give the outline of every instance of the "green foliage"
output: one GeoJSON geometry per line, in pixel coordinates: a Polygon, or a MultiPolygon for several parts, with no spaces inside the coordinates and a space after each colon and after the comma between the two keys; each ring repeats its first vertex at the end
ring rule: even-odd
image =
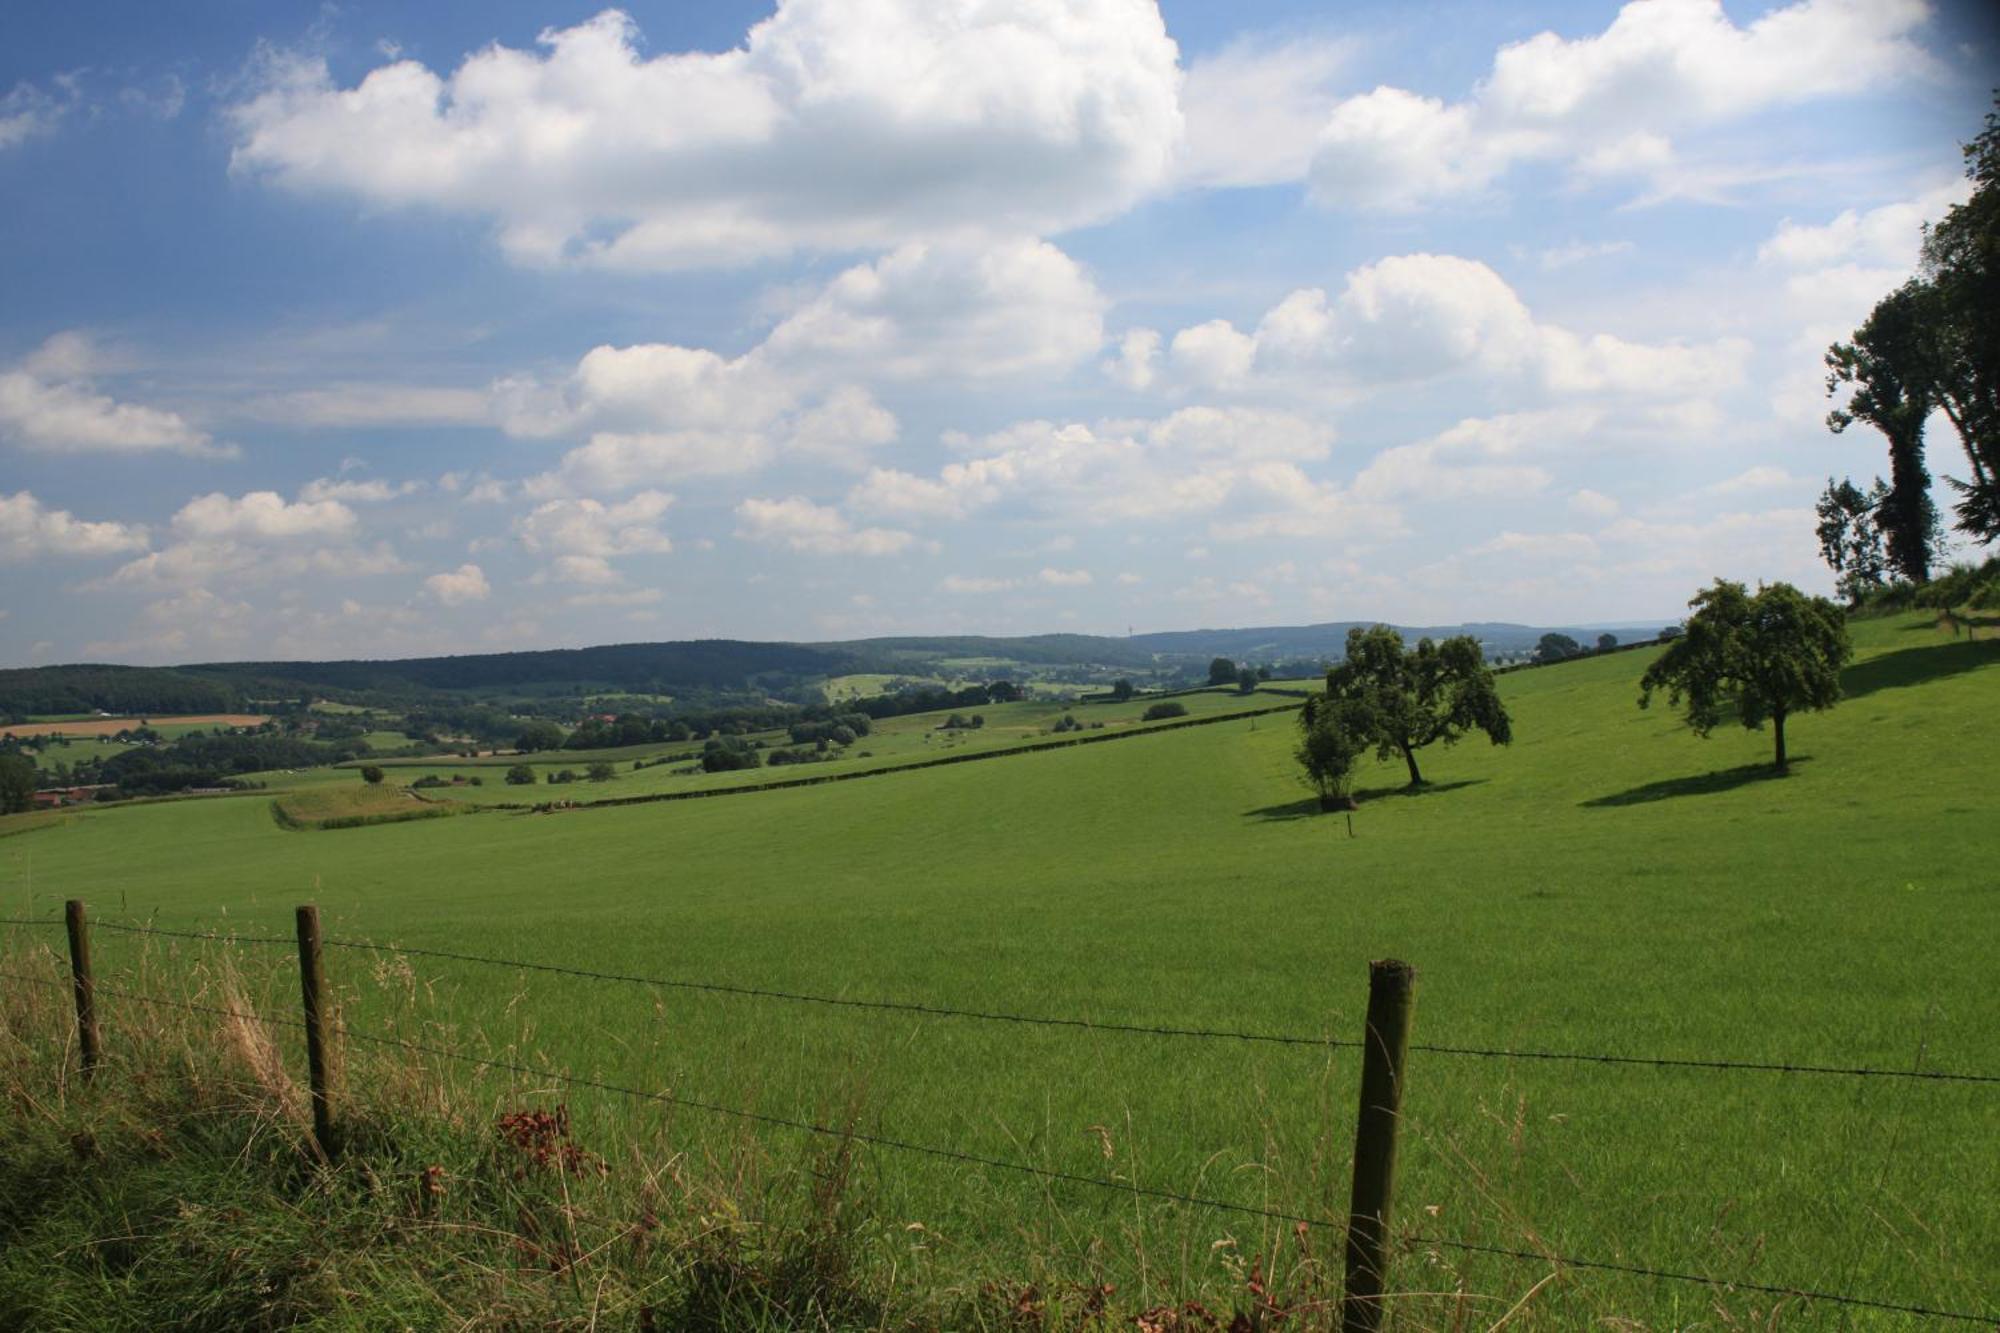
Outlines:
{"type": "Polygon", "coordinates": [[[1839,576],[1838,589],[1851,605],[1859,605],[1885,582],[1890,564],[1878,516],[1888,501],[1889,487],[1878,477],[1870,491],[1862,492],[1850,479],[1830,479],[1816,504],[1817,532],[1823,560],[1839,576]]]}
{"type": "Polygon", "coordinates": [[[1599,635],[1596,642],[1596,650],[1601,653],[1612,651],[1618,646],[1619,641],[1616,635],[1607,632],[1599,635]]]}
{"type": "Polygon", "coordinates": [[[13,814],[30,810],[33,805],[33,795],[36,788],[36,770],[34,764],[18,753],[0,753],[0,814],[13,814]]]}
{"type": "Polygon", "coordinates": [[[1208,684],[1212,686],[1233,684],[1237,675],[1237,667],[1235,662],[1228,658],[1219,656],[1212,659],[1208,671],[1208,684]]]}
{"type": "Polygon", "coordinates": [[[364,782],[370,785],[378,785],[384,780],[384,770],[376,765],[366,765],[361,768],[360,773],[364,782]]]}
{"type": "Polygon", "coordinates": [[[1757,729],[1770,719],[1775,737],[1775,767],[1786,768],[1785,722],[1792,713],[1830,709],[1841,699],[1840,671],[1854,652],[1844,616],[1838,606],[1781,582],[1763,587],[1752,597],[1742,584],[1719,579],[1692,599],[1684,636],[1669,647],[1643,674],[1639,706],[1648,707],[1654,691],[1665,689],[1671,705],[1684,708],[1687,726],[1704,737],[1732,710],[1743,727],[1757,729]]]}
{"type": "Polygon", "coordinates": [[[1939,540],[1939,518],[1930,494],[1931,477],[1924,461],[1924,423],[1937,403],[1934,332],[1937,315],[1935,293],[1920,280],[1912,280],[1881,300],[1848,343],[1835,343],[1825,354],[1828,393],[1851,387],[1848,403],[1828,414],[1828,427],[1838,433],[1857,420],[1876,426],[1888,440],[1891,468],[1889,491],[1873,516],[1885,536],[1889,563],[1906,579],[1921,584],[1926,578],[1939,540]]]}
{"type": "Polygon", "coordinates": [[[1307,699],[1298,716],[1301,739],[1294,753],[1309,785],[1325,802],[1348,797],[1356,765],[1373,743],[1368,710],[1355,700],[1313,696],[1307,699]]]}
{"type": "Polygon", "coordinates": [[[611,780],[614,776],[613,766],[607,761],[598,761],[590,764],[586,771],[587,779],[593,782],[602,782],[611,780]]]}
{"type": "Polygon", "coordinates": [[[505,782],[510,785],[533,785],[537,780],[533,769],[525,764],[514,764],[506,771],[505,782]]]}
{"type": "Polygon", "coordinates": [[[1964,147],[1966,173],[1975,185],[1970,199],[1951,207],[1941,221],[1926,230],[1922,253],[1922,275],[1935,294],[1929,331],[1936,398],[1962,441],[1970,473],[1967,478],[1946,477],[1959,496],[1957,527],[1981,541],[2000,540],[2000,110],[1988,113],[1983,131],[1964,147]]]}
{"type": "Polygon", "coordinates": [[[1385,625],[1349,631],[1345,660],[1327,673],[1326,696],[1352,705],[1354,724],[1365,731],[1383,759],[1397,753],[1405,760],[1411,787],[1423,785],[1415,751],[1441,741],[1449,746],[1473,730],[1483,731],[1496,746],[1512,741],[1512,724],[1477,639],[1459,635],[1439,642],[1423,637],[1413,651],[1407,650],[1399,633],[1385,625]]]}
{"type": "Polygon", "coordinates": [[[1566,634],[1551,632],[1541,636],[1534,655],[1534,660],[1543,663],[1565,660],[1582,655],[1583,650],[1578,641],[1566,634]]]}
{"type": "Polygon", "coordinates": [[[1128,678],[1121,678],[1114,683],[1111,692],[1112,699],[1120,703],[1130,699],[1135,692],[1134,683],[1128,678]]]}
{"type": "Polygon", "coordinates": [[[556,750],[563,747],[566,734],[561,727],[552,722],[537,719],[523,726],[514,741],[514,748],[523,753],[538,753],[556,750]]]}
{"type": "Polygon", "coordinates": [[[1238,669],[1235,682],[1240,693],[1245,694],[1253,693],[1262,679],[1254,667],[1246,665],[1238,669]]]}
{"type": "Polygon", "coordinates": [[[1165,700],[1148,706],[1141,717],[1145,721],[1156,721],[1186,716],[1188,711],[1185,704],[1177,700],[1165,700]]]}
{"type": "Polygon", "coordinates": [[[761,752],[746,743],[739,737],[725,737],[708,740],[701,755],[700,765],[704,772],[713,773],[759,768],[762,761],[761,752]]]}

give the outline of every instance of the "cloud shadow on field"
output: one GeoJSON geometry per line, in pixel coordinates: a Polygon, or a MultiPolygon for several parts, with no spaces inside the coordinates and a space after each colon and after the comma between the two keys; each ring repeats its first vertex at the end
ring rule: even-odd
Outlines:
{"type": "MultiPolygon", "coordinates": [[[[1790,772],[1778,770],[1768,761],[1698,775],[1655,781],[1612,794],[1579,802],[1581,808],[1614,808],[1650,803],[1679,797],[1717,794],[1762,781],[1783,779],[1790,776],[1790,772]]],[[[1809,761],[1810,756],[1794,755],[1789,761],[1794,766],[1809,761]]]]}
{"type": "Polygon", "coordinates": [[[1856,699],[1885,689],[1906,687],[1961,674],[2000,663],[2000,648],[1991,640],[1966,640],[1944,644],[1895,650],[1852,665],[1842,672],[1841,682],[1844,699],[1856,699]]]}

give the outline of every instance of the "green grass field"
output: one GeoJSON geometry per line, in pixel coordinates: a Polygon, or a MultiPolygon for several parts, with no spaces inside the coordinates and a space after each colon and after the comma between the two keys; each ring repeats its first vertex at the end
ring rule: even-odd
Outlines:
{"type": "MultiPolygon", "coordinates": [[[[1401,956],[1421,969],[1414,1041],[1450,1045],[2000,1073],[2000,822],[1992,758],[2000,741],[2000,645],[1954,641],[1922,617],[1861,621],[1842,706],[1792,723],[1793,775],[1768,775],[1769,737],[1732,729],[1704,742],[1634,702],[1647,651],[1504,676],[1516,743],[1424,752],[1429,791],[1402,795],[1400,763],[1370,765],[1354,821],[1315,814],[1289,758],[1293,730],[1283,715],[801,790],[543,816],[511,813],[299,834],[277,827],[263,800],[194,801],[97,812],[0,843],[0,890],[8,913],[46,916],[75,895],[109,918],[286,932],[293,903],[317,900],[333,934],[659,977],[1100,1021],[1358,1037],[1368,959],[1401,956]]],[[[1962,1310],[1991,1309],[2000,1262],[2000,1091],[1991,1086],[1415,1054],[1409,1074],[1398,1220],[1423,1235],[1962,1310]]],[[[1343,1212],[1357,1070],[1354,1053],[894,1015],[416,960],[440,1032],[539,1054],[571,1073],[792,1118],[841,1118],[888,1137],[1314,1216],[1343,1212]]],[[[1284,1225],[876,1149],[865,1153],[861,1188],[897,1262],[943,1283],[1051,1272],[1118,1282],[1123,1301],[1230,1287],[1232,1261],[1296,1244],[1284,1225]]],[[[1659,1328],[1765,1327],[1775,1297],[1570,1270],[1508,1327],[1576,1328],[1623,1316],[1659,1328]]],[[[659,1131],[697,1162],[727,1159],[741,1124],[570,1091],[586,1142],[659,1131]]],[[[1398,1289],[1480,1293],[1484,1328],[1548,1268],[1416,1246],[1398,1261],[1398,1289]]],[[[369,1031],[396,1005],[370,954],[337,950],[330,960],[351,1027],[369,1031]]],[[[855,748],[919,757],[948,742],[899,718],[855,748]]],[[[969,746],[1039,730],[1058,710],[1026,703],[959,742],[969,746]]],[[[1817,1306],[1789,1310],[1781,1327],[1897,1327],[1817,1306]]],[[[535,795],[636,794],[658,769],[535,795]]],[[[142,946],[106,932],[98,966],[113,976],[142,946]]],[[[508,798],[489,782],[454,799],[508,798]]]]}
{"type": "MultiPolygon", "coordinates": [[[[405,758],[379,761],[394,782],[409,783],[424,775],[482,777],[481,788],[454,788],[454,797],[482,804],[523,804],[555,799],[587,801],[750,786],[859,771],[885,769],[952,756],[994,752],[1059,738],[1051,729],[1067,710],[1091,733],[1137,731],[1162,725],[1142,720],[1149,701],[1141,697],[1121,704],[1077,705],[1039,699],[960,710],[967,718],[976,713],[986,720],[980,729],[941,729],[950,712],[912,714],[884,719],[843,753],[827,761],[716,773],[688,772],[699,756],[701,742],[666,742],[601,750],[541,752],[524,756],[496,755],[467,760],[405,758]],[[549,786],[546,774],[568,768],[579,776],[596,760],[611,762],[617,772],[610,781],[549,786]],[[542,780],[533,786],[508,786],[503,779],[507,768],[525,762],[542,780]],[[633,762],[654,760],[679,755],[679,761],[633,770],[633,762]]],[[[1177,696],[1191,718],[1261,710],[1292,703],[1302,682],[1275,682],[1248,696],[1229,689],[1177,696]]],[[[253,775],[274,788],[358,781],[358,768],[374,760],[359,760],[331,769],[253,775]]],[[[774,731],[747,736],[770,747],[791,747],[786,733],[774,731]]],[[[1283,719],[1259,724],[1283,727],[1283,719]]]]}

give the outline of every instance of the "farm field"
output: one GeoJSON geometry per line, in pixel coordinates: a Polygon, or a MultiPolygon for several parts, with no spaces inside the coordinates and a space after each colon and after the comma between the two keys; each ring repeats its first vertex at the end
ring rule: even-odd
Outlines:
{"type": "MultiPolygon", "coordinates": [[[[436,758],[363,759],[329,769],[254,776],[272,787],[357,781],[360,766],[377,762],[394,782],[407,784],[423,776],[482,778],[481,788],[454,789],[455,797],[482,804],[517,804],[559,799],[581,802],[667,793],[741,787],[893,767],[945,757],[998,751],[1060,738],[1050,730],[1067,710],[1086,730],[1079,735],[1146,729],[1166,724],[1142,720],[1153,699],[1136,698],[1128,702],[1070,706],[1053,700],[1032,700],[960,710],[967,718],[976,712],[986,720],[980,728],[940,730],[950,711],[882,718],[841,757],[812,763],[712,773],[683,771],[698,760],[702,742],[664,742],[608,749],[483,756],[475,760],[436,758]],[[568,769],[581,776],[590,763],[601,760],[613,763],[617,773],[609,781],[512,787],[502,781],[506,769],[523,762],[545,779],[547,773],[568,769]],[[685,758],[633,771],[631,764],[669,756],[685,758]]],[[[1251,695],[1221,689],[1175,696],[1191,717],[1211,717],[1295,704],[1306,683],[1273,681],[1251,695]]],[[[785,732],[769,731],[745,736],[771,747],[791,746],[785,732]]]]}
{"type": "MultiPolygon", "coordinates": [[[[1793,775],[1768,776],[1769,737],[1734,729],[1695,739],[1664,706],[1634,707],[1645,651],[1503,676],[1517,741],[1423,752],[1430,790],[1405,796],[1400,762],[1370,765],[1354,821],[1318,815],[1295,776],[1288,718],[1268,716],[1023,757],[732,799],[306,832],[277,827],[264,800],[192,801],[92,812],[0,841],[0,897],[9,915],[47,917],[73,895],[108,919],[285,934],[294,902],[319,901],[331,934],[661,978],[1102,1022],[1356,1038],[1369,958],[1404,957],[1420,969],[1414,1041],[1460,1047],[2000,1073],[2000,1003],[1990,979],[2000,933],[2000,826],[1990,787],[2000,728],[2000,645],[1955,640],[1923,616],[1859,622],[1842,706],[1792,723],[1793,775]]],[[[1408,1230],[1459,1241],[1963,1310],[1991,1309],[2000,1261],[2000,1101],[1991,1085],[1418,1053],[1411,1055],[1398,1212],[1408,1230]]],[[[409,988],[428,992],[422,1019],[470,1048],[534,1053],[578,1075],[787,1118],[854,1122],[865,1133],[1316,1218],[1344,1211],[1357,1063],[1346,1049],[1026,1026],[559,977],[419,957],[407,988],[359,951],[330,960],[354,1031],[406,1022],[409,988]]],[[[884,1231],[879,1254],[949,1283],[1051,1272],[1116,1283],[1131,1300],[1229,1288],[1232,1265],[1297,1244],[1286,1224],[882,1150],[864,1150],[860,1190],[884,1231]]],[[[1763,1326],[1777,1297],[1570,1269],[1510,1327],[1578,1328],[1621,1316],[1654,1328],[1763,1326]]],[[[729,1160],[742,1124],[570,1090],[581,1141],[659,1132],[696,1163],[729,1160]]],[[[1412,1244],[1398,1286],[1490,1296],[1490,1323],[1548,1267],[1412,1244]]],[[[935,719],[890,719],[860,744],[884,761],[936,751],[935,719]]],[[[1057,705],[992,707],[965,747],[1039,734],[1057,705]]],[[[107,978],[148,950],[193,950],[104,932],[96,945],[107,978]]],[[[1821,1308],[1788,1304],[1782,1327],[1895,1327],[1821,1308]]],[[[559,790],[572,799],[639,793],[663,768],[559,790]]],[[[247,945],[272,963],[266,1002],[295,1006],[297,979],[247,945]]],[[[738,781],[817,774],[830,764],[714,776],[738,781]]],[[[1198,694],[1190,712],[1260,702],[1198,694]]],[[[775,1126],[754,1135],[788,1151],[799,1136],[775,1126]]],[[[453,797],[508,798],[486,768],[487,785],[453,797]]],[[[1077,706],[1086,723],[1125,706],[1077,706]]],[[[527,1094],[494,1084],[496,1106],[527,1094]]]]}
{"type": "Polygon", "coordinates": [[[31,736],[106,737],[144,725],[170,738],[197,730],[257,726],[269,720],[268,716],[251,714],[206,714],[177,716],[105,718],[93,717],[85,720],[54,723],[34,722],[0,726],[0,736],[31,736]]]}

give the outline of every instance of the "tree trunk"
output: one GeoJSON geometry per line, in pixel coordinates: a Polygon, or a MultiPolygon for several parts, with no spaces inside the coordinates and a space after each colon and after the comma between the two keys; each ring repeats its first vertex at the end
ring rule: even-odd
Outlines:
{"type": "Polygon", "coordinates": [[[1773,721],[1775,740],[1775,767],[1781,772],[1786,771],[1788,764],[1785,737],[1785,713],[1781,710],[1773,712],[1773,721]]]}
{"type": "Polygon", "coordinates": [[[1415,759],[1413,748],[1406,742],[1402,742],[1400,746],[1407,765],[1410,779],[1409,786],[1414,787],[1422,786],[1424,782],[1415,759]]]}

